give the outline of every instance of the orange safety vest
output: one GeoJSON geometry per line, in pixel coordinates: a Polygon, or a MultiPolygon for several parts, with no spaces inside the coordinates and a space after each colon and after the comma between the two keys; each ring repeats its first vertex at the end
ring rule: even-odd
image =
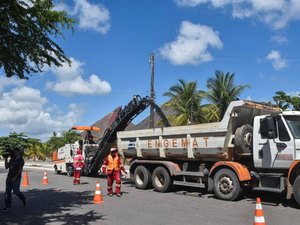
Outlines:
{"type": "Polygon", "coordinates": [[[120,164],[119,156],[117,154],[113,159],[112,155],[108,155],[108,161],[107,170],[112,170],[114,169],[116,171],[120,169],[118,168],[120,168],[122,164],[120,164]]]}

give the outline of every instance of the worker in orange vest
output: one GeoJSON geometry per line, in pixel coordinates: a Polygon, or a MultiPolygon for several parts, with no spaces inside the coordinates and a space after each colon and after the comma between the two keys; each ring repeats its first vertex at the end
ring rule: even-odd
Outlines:
{"type": "Polygon", "coordinates": [[[73,160],[74,174],[73,179],[73,183],[74,185],[79,184],[80,184],[80,182],[81,172],[85,165],[83,155],[82,157],[82,152],[80,148],[77,149],[77,153],[74,157],[73,160]]]}
{"type": "Polygon", "coordinates": [[[107,175],[107,184],[108,196],[113,196],[113,185],[114,179],[116,182],[116,194],[119,198],[121,195],[121,171],[123,171],[126,175],[127,173],[122,163],[122,160],[118,153],[118,149],[116,148],[111,148],[110,153],[106,158],[103,164],[102,171],[103,173],[107,175]]]}

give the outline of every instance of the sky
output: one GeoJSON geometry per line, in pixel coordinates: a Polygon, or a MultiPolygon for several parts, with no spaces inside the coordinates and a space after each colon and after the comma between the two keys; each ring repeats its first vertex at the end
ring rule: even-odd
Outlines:
{"type": "MultiPolygon", "coordinates": [[[[197,81],[198,89],[206,91],[206,80],[214,77],[217,70],[235,74],[234,79],[236,85],[250,85],[252,88],[245,89],[239,97],[243,99],[270,102],[276,91],[283,91],[292,96],[300,94],[300,1],[295,0],[145,0],[54,0],[56,10],[64,10],[77,21],[73,31],[64,30],[64,38],[53,38],[63,49],[72,62],[71,66],[65,64],[61,67],[46,68],[42,73],[32,74],[27,81],[14,78],[6,78],[3,69],[0,69],[0,136],[6,136],[11,132],[23,133],[45,141],[55,132],[59,134],[70,129],[74,125],[91,125],[119,106],[125,106],[135,95],[150,96],[151,67],[149,63],[149,55],[153,52],[155,56],[154,71],[155,100],[159,106],[169,99],[163,95],[172,85],[179,84],[178,80],[182,79],[188,82],[197,81]]],[[[148,109],[132,122],[137,123],[150,114],[148,109]]]]}

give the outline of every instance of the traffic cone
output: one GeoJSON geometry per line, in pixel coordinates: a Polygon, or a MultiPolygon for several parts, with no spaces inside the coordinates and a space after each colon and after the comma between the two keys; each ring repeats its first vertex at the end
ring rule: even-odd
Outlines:
{"type": "Polygon", "coordinates": [[[263,211],[262,209],[261,200],[262,199],[258,198],[256,200],[256,207],[254,221],[254,225],[266,225],[263,211]]]}
{"type": "Polygon", "coordinates": [[[42,183],[43,184],[47,185],[48,184],[48,180],[47,173],[45,170],[43,178],[42,183]]]}
{"type": "Polygon", "coordinates": [[[100,185],[99,181],[97,181],[96,186],[95,194],[94,196],[94,200],[93,200],[95,204],[102,203],[104,202],[102,197],[100,185]]]}
{"type": "Polygon", "coordinates": [[[28,174],[27,171],[24,171],[23,181],[22,182],[22,186],[25,187],[29,186],[28,174]]]}

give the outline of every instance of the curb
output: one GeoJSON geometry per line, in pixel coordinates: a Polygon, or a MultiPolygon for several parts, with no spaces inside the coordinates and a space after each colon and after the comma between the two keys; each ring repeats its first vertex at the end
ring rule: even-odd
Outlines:
{"type": "MultiPolygon", "coordinates": [[[[36,163],[28,162],[25,161],[24,169],[36,169],[41,170],[54,171],[54,169],[53,165],[49,164],[40,164],[36,163]]],[[[0,167],[3,167],[4,169],[4,161],[0,161],[0,167]]]]}

